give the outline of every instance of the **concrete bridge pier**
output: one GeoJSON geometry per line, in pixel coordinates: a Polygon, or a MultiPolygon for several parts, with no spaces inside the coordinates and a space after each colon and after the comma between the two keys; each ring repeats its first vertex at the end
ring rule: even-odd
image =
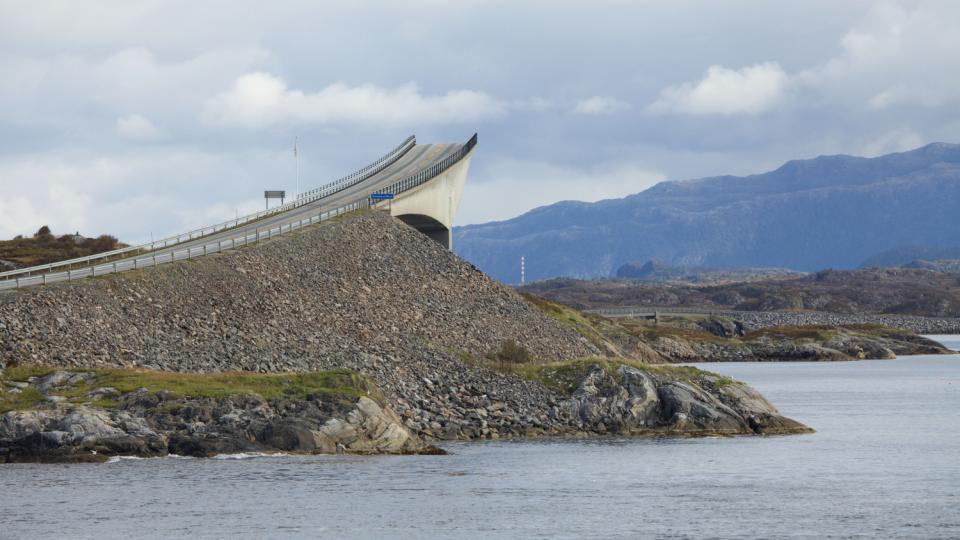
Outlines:
{"type": "Polygon", "coordinates": [[[451,232],[456,214],[461,200],[471,158],[476,146],[469,153],[438,176],[417,187],[399,194],[389,205],[391,215],[397,218],[448,248],[452,250],[452,236],[451,232]]]}

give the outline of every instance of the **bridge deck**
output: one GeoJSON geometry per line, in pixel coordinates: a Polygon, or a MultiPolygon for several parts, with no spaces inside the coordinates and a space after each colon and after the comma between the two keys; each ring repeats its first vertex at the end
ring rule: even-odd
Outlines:
{"type": "MultiPolygon", "coordinates": [[[[258,230],[267,230],[306,219],[328,209],[333,209],[366,199],[370,193],[387,187],[434,165],[464,146],[463,144],[416,144],[398,160],[375,175],[362,182],[302,206],[252,222],[148,252],[112,261],[120,265],[139,258],[171,254],[192,247],[205,245],[247,234],[253,234],[258,230]]],[[[104,264],[101,262],[75,268],[77,271],[104,264]]]]}

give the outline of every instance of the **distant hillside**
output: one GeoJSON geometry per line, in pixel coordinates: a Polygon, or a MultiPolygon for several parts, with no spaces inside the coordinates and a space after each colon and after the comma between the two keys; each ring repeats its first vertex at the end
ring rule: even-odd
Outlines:
{"type": "Polygon", "coordinates": [[[802,273],[786,269],[770,268],[719,269],[699,267],[673,266],[657,261],[648,261],[644,263],[633,262],[622,265],[615,272],[615,278],[657,282],[668,282],[698,284],[717,284],[759,280],[777,277],[799,277],[802,273]]]}
{"type": "Polygon", "coordinates": [[[667,283],[652,283],[608,279],[580,280],[564,278],[541,281],[525,286],[519,290],[581,309],[628,306],[682,307],[748,311],[798,310],[848,314],[888,314],[939,317],[960,317],[960,274],[919,268],[891,268],[848,271],[827,270],[800,277],[779,278],[719,285],[698,285],[667,283]]]}
{"type": "Polygon", "coordinates": [[[0,271],[51,263],[69,259],[87,256],[120,248],[126,246],[112,236],[102,235],[96,238],[87,238],[78,234],[55,236],[48,227],[43,226],[31,237],[25,237],[19,236],[11,240],[0,241],[0,271]]]}
{"type": "Polygon", "coordinates": [[[960,260],[960,247],[939,248],[926,246],[907,246],[885,251],[869,258],[861,263],[861,268],[882,267],[897,267],[907,265],[916,261],[960,260]]]}
{"type": "Polygon", "coordinates": [[[807,272],[822,268],[854,268],[876,254],[903,246],[925,245],[935,248],[960,247],[960,145],[936,143],[912,151],[871,158],[836,155],[789,162],[773,172],[744,177],[725,176],[658,184],[649,190],[624,198],[591,203],[563,202],[539,208],[510,220],[456,228],[454,245],[458,253],[498,279],[511,283],[518,282],[520,255],[525,256],[528,281],[558,276],[592,277],[611,276],[618,267],[630,261],[660,260],[677,266],[742,267],[783,267],[807,272]]]}
{"type": "Polygon", "coordinates": [[[936,260],[920,260],[914,261],[902,266],[905,268],[921,268],[941,272],[955,273],[960,274],[960,259],[940,259],[936,260]]]}

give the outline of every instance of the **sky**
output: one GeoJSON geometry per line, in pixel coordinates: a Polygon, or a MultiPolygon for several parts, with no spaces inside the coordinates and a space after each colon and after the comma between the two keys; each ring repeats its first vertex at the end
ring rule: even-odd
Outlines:
{"type": "Polygon", "coordinates": [[[0,239],[34,232],[42,225],[90,236],[108,233],[133,244],[262,209],[264,189],[297,190],[293,140],[299,141],[302,190],[316,187],[367,165],[413,133],[420,142],[464,142],[476,131],[480,141],[457,220],[459,225],[505,219],[560,199],[593,201],[636,193],[660,181],[768,171],[791,159],[841,153],[869,156],[910,149],[933,141],[960,142],[960,1],[924,1],[548,0],[272,1],[0,1],[0,239]]]}

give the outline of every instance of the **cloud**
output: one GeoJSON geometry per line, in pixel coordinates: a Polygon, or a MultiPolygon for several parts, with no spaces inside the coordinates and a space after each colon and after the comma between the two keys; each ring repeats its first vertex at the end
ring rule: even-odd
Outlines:
{"type": "Polygon", "coordinates": [[[505,109],[504,104],[482,92],[467,90],[455,90],[437,96],[422,95],[415,84],[406,84],[391,90],[368,84],[352,87],[342,83],[333,84],[313,93],[289,89],[285,81],[269,73],[257,72],[241,76],[234,83],[232,88],[207,102],[204,115],[207,121],[214,124],[255,128],[288,123],[337,124],[436,124],[469,123],[501,115],[505,109]]]}
{"type": "MultiPolygon", "coordinates": [[[[258,48],[214,49],[178,58],[161,57],[148,49],[135,47],[88,55],[64,54],[15,57],[0,53],[0,110],[4,111],[5,126],[18,126],[31,131],[43,126],[58,137],[71,133],[84,133],[83,145],[90,145],[89,132],[101,126],[128,140],[142,140],[149,135],[145,123],[158,119],[165,128],[180,126],[194,127],[202,103],[237,77],[270,58],[269,54],[258,48]],[[141,116],[146,122],[138,121],[134,116],[141,116]]],[[[162,129],[149,136],[165,135],[162,129]]]]}
{"type": "Polygon", "coordinates": [[[457,219],[457,224],[477,223],[510,218],[537,207],[565,200],[595,201],[621,197],[642,191],[665,179],[663,174],[649,169],[638,163],[609,163],[587,168],[571,168],[545,162],[510,159],[498,159],[483,169],[471,173],[474,177],[467,183],[457,219]]]}
{"type": "Polygon", "coordinates": [[[608,114],[628,108],[627,104],[614,98],[601,96],[596,96],[579,101],[574,107],[573,112],[580,114],[608,114]]]}
{"type": "Polygon", "coordinates": [[[18,234],[31,234],[43,225],[48,225],[56,232],[80,232],[86,235],[112,234],[129,243],[148,240],[152,231],[157,237],[223,221],[261,208],[265,178],[271,178],[270,188],[277,184],[276,171],[282,171],[289,160],[288,148],[278,149],[274,153],[241,155],[214,154],[167,146],[151,146],[133,153],[106,156],[84,152],[67,155],[44,153],[0,158],[0,180],[15,196],[0,198],[0,238],[8,238],[18,234]]]}
{"type": "Polygon", "coordinates": [[[908,128],[899,128],[882,134],[864,145],[861,154],[868,157],[872,157],[894,152],[900,152],[910,150],[921,146],[927,141],[918,133],[908,128]]]}
{"type": "Polygon", "coordinates": [[[544,112],[554,108],[554,103],[550,100],[540,97],[532,97],[530,98],[520,99],[512,101],[509,106],[511,110],[531,112],[544,112]]]}
{"type": "Polygon", "coordinates": [[[710,66],[702,79],[695,83],[688,82],[667,87],[662,90],[659,98],[648,107],[650,111],[656,113],[703,115],[757,114],[770,110],[783,99],[788,87],[789,77],[777,62],[765,62],[734,70],[718,65],[710,66]]]}
{"type": "Polygon", "coordinates": [[[41,224],[93,234],[108,231],[130,242],[232,216],[238,203],[255,209],[262,189],[295,189],[295,165],[288,145],[298,135],[303,146],[304,185],[318,185],[361,166],[414,131],[422,142],[455,142],[478,130],[482,142],[467,185],[482,203],[465,198],[460,222],[502,217],[560,198],[595,198],[636,192],[659,170],[675,178],[767,171],[788,159],[835,153],[881,153],[935,140],[960,141],[960,3],[948,0],[852,2],[821,0],[788,3],[640,2],[613,0],[601,8],[578,2],[501,2],[417,0],[420,10],[398,2],[253,2],[239,10],[226,0],[189,4],[167,0],[79,2],[8,0],[0,2],[0,143],[0,234],[31,233],[41,224]],[[602,115],[613,95],[633,105],[602,115]],[[534,37],[513,28],[537,26],[550,29],[534,37]],[[663,43],[670,43],[670,62],[662,62],[663,43]]]}
{"type": "Polygon", "coordinates": [[[29,235],[32,231],[28,230],[34,224],[47,222],[45,217],[35,209],[33,205],[26,197],[19,196],[11,198],[0,198],[0,234],[0,238],[9,238],[19,234],[29,235]]]}
{"type": "Polygon", "coordinates": [[[864,106],[874,112],[906,107],[934,108],[956,103],[960,94],[960,78],[952,67],[960,64],[960,11],[954,6],[933,2],[916,4],[909,8],[893,3],[883,2],[875,5],[864,18],[846,32],[840,41],[840,52],[820,65],[801,71],[796,78],[824,99],[845,106],[858,109],[864,106]]]}
{"type": "Polygon", "coordinates": [[[115,124],[115,132],[121,137],[125,139],[137,141],[147,141],[156,139],[160,136],[160,132],[151,121],[139,114],[129,114],[118,118],[115,124]]]}

